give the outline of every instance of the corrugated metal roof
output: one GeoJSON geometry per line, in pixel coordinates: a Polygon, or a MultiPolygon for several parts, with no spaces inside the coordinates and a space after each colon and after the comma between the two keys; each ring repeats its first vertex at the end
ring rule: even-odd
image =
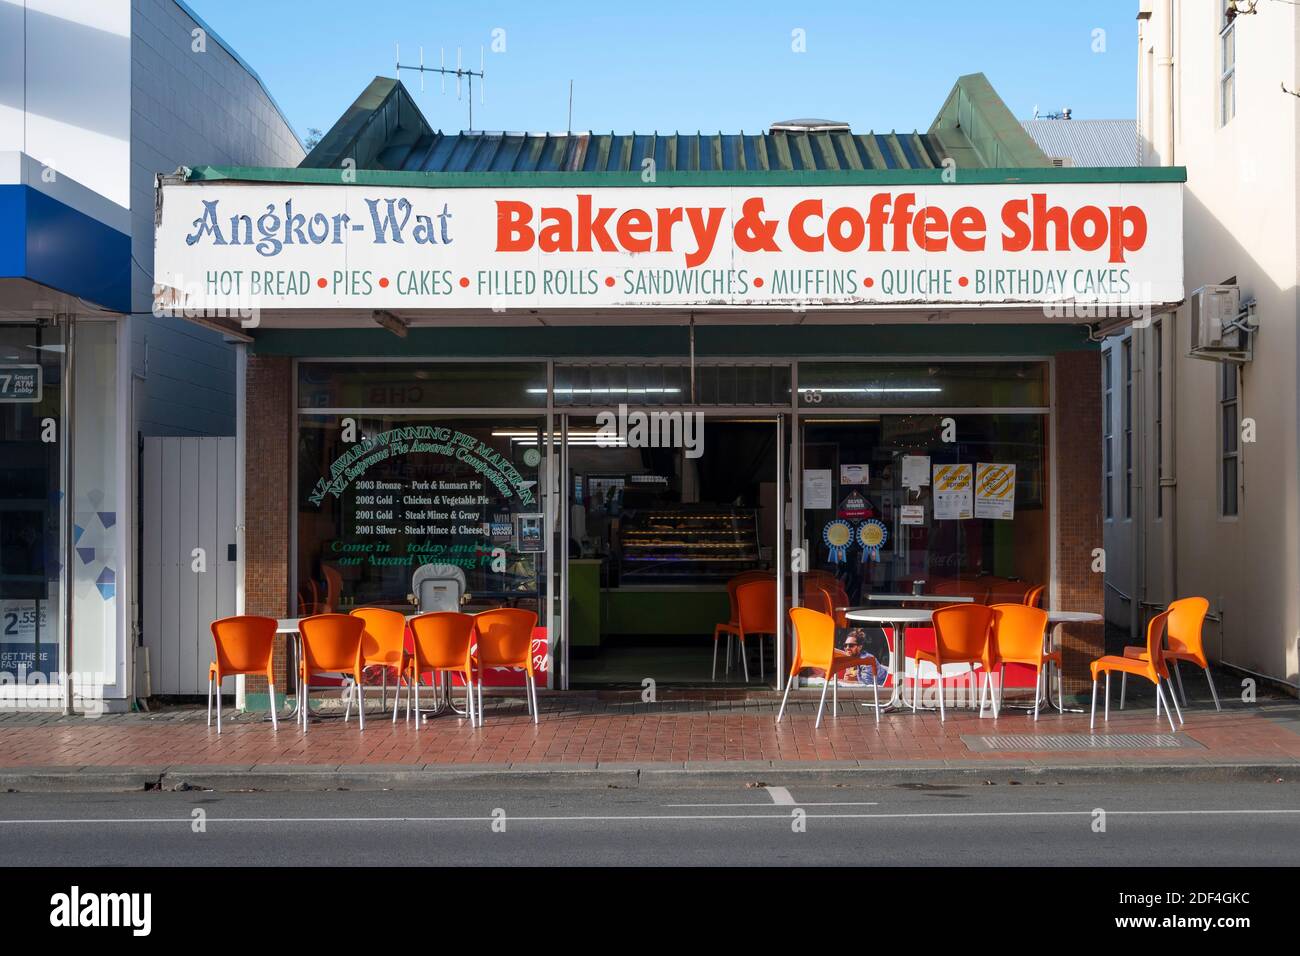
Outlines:
{"type": "Polygon", "coordinates": [[[1069,165],[1095,167],[1140,165],[1136,120],[1072,119],[1036,119],[1022,122],[1023,128],[1049,158],[1067,160],[1069,165]]]}
{"type": "Polygon", "coordinates": [[[432,129],[404,85],[392,78],[376,77],[300,166],[304,168],[332,168],[349,159],[360,169],[395,172],[460,173],[642,173],[647,159],[653,159],[655,173],[741,172],[825,172],[934,170],[950,159],[958,168],[1033,167],[1049,165],[980,73],[960,78],[948,100],[960,99],[963,110],[946,109],[927,132],[856,132],[846,129],[772,130],[756,133],[637,133],[444,132],[432,129]]]}
{"type": "Polygon", "coordinates": [[[433,172],[641,172],[647,159],[653,159],[655,171],[723,171],[905,169],[928,169],[940,166],[946,153],[936,137],[921,133],[786,132],[747,134],[709,133],[581,133],[436,132],[427,133],[410,144],[388,146],[377,155],[378,164],[385,170],[433,172]]]}

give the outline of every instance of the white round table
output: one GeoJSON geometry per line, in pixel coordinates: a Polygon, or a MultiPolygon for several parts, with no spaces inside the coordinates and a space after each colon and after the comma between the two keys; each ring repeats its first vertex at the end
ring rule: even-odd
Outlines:
{"type": "Polygon", "coordinates": [[[899,662],[905,661],[905,633],[907,625],[931,624],[933,609],[891,607],[887,608],[851,608],[846,611],[845,618],[856,623],[867,623],[888,626],[893,636],[889,667],[893,682],[893,689],[890,699],[885,706],[895,708],[902,707],[902,687],[904,670],[899,662]]]}
{"type": "Polygon", "coordinates": [[[970,596],[927,594],[895,593],[875,593],[867,595],[867,601],[890,601],[947,604],[972,603],[975,599],[970,596]]]}

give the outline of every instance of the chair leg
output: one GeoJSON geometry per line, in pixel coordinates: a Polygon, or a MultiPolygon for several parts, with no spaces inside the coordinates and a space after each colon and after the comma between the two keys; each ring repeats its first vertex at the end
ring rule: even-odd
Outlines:
{"type": "Polygon", "coordinates": [[[211,674],[209,677],[207,705],[207,726],[212,726],[213,695],[213,690],[214,680],[211,674]]]}
{"type": "MultiPolygon", "coordinates": [[[[1041,660],[1036,669],[1035,698],[1035,703],[1033,715],[1034,722],[1038,721],[1039,717],[1040,696],[1038,692],[1039,688],[1039,683],[1043,676],[1044,667],[1041,660]]],[[[1004,680],[1004,689],[1005,687],[1005,678],[1004,680]]]]}
{"type": "Polygon", "coordinates": [[[712,680],[716,681],[716,671],[719,633],[715,631],[713,642],[712,666],[711,679],[712,680]]]}
{"type": "MultiPolygon", "coordinates": [[[[979,708],[978,713],[981,718],[983,714],[985,703],[985,696],[986,688],[991,686],[987,679],[988,674],[984,674],[985,680],[979,682],[979,708]]],[[[974,665],[971,665],[970,671],[972,687],[972,700],[975,696],[974,692],[975,672],[974,665]]]]}
{"type": "Polygon", "coordinates": [[[912,711],[914,715],[917,711],[919,699],[920,683],[920,661],[917,660],[913,678],[913,688],[912,711]]]}
{"type": "Polygon", "coordinates": [[[483,676],[481,672],[478,677],[477,686],[477,710],[480,727],[484,721],[483,696],[483,676]]]}
{"type": "Polygon", "coordinates": [[[350,715],[350,710],[353,694],[353,689],[349,686],[347,689],[347,694],[345,700],[345,715],[344,719],[346,724],[348,722],[350,715]]]}
{"type": "Polygon", "coordinates": [[[879,687],[878,665],[873,657],[872,664],[873,696],[874,712],[876,724],[879,728],[880,718],[879,687]]]}
{"type": "Polygon", "coordinates": [[[1183,716],[1181,712],[1181,708],[1178,701],[1178,696],[1173,680],[1166,680],[1169,687],[1169,698],[1172,703],[1172,709],[1180,724],[1184,723],[1183,716]]]}
{"type": "Polygon", "coordinates": [[[1221,711],[1221,708],[1219,700],[1217,696],[1217,691],[1209,668],[1207,665],[1204,669],[1215,706],[1216,711],[1221,711]]]}
{"type": "MultiPolygon", "coordinates": [[[[1188,702],[1182,677],[1181,676],[1180,661],[1174,659],[1173,664],[1173,670],[1177,683],[1177,688],[1178,692],[1181,697],[1182,706],[1187,706],[1188,702]]],[[[1171,684],[1171,696],[1173,693],[1172,682],[1171,684]]]]}
{"type": "Polygon", "coordinates": [[[399,670],[396,676],[396,680],[394,704],[392,715],[392,722],[395,726],[401,697],[402,676],[399,670]]]}
{"type": "Polygon", "coordinates": [[[739,640],[739,652],[743,667],[744,679],[747,684],[750,678],[748,673],[747,656],[744,637],[742,635],[739,640]]]}
{"type": "Polygon", "coordinates": [[[217,731],[219,735],[222,731],[221,711],[222,709],[221,690],[221,684],[219,679],[215,685],[216,721],[217,731]]]}
{"type": "Polygon", "coordinates": [[[827,692],[829,686],[826,680],[824,679],[822,691],[814,727],[816,729],[820,727],[821,720],[827,692]]]}
{"type": "Polygon", "coordinates": [[[270,713],[274,731],[278,730],[278,722],[276,701],[275,692],[275,686],[273,682],[268,682],[269,702],[270,713]]]}
{"type": "Polygon", "coordinates": [[[780,723],[784,712],[791,689],[796,678],[793,674],[787,679],[787,686],[783,695],[776,719],[776,723],[780,723]]]}
{"type": "Polygon", "coordinates": [[[536,681],[535,677],[532,673],[528,673],[527,678],[529,689],[529,693],[532,700],[532,711],[533,721],[536,726],[539,722],[539,718],[536,695],[536,681]]]}
{"type": "Polygon", "coordinates": [[[364,692],[360,672],[357,672],[355,684],[358,707],[359,729],[364,731],[364,692]]]}
{"type": "Polygon", "coordinates": [[[1097,680],[1094,675],[1092,683],[1092,700],[1090,722],[1090,731],[1095,729],[1095,720],[1097,696],[1097,680]]]}
{"type": "Polygon", "coordinates": [[[936,665],[936,685],[938,696],[939,708],[942,722],[946,721],[945,705],[944,698],[945,692],[942,668],[942,663],[936,665]]]}
{"type": "Polygon", "coordinates": [[[1123,672],[1121,680],[1121,690],[1119,708],[1122,712],[1124,710],[1126,701],[1127,676],[1128,676],[1127,672],[1123,672]]]}
{"type": "MultiPolygon", "coordinates": [[[[466,673],[465,677],[466,695],[466,711],[471,723],[471,727],[482,725],[482,715],[480,710],[475,705],[474,682],[472,673],[466,673]]],[[[448,696],[450,700],[450,691],[448,691],[448,696]]]]}
{"type": "Polygon", "coordinates": [[[760,661],[760,682],[765,682],[765,667],[764,640],[761,634],[758,637],[758,641],[760,661]]]}
{"type": "Polygon", "coordinates": [[[386,690],[388,667],[384,665],[381,669],[381,713],[386,711],[386,690]]]}
{"type": "Polygon", "coordinates": [[[1110,671],[1105,671],[1105,701],[1104,720],[1108,722],[1109,717],[1110,697],[1110,671]]]}
{"type": "MultiPolygon", "coordinates": [[[[1167,717],[1170,723],[1171,731],[1176,733],[1176,729],[1170,708],[1166,705],[1165,709],[1167,717]]],[[[1163,698],[1163,693],[1158,679],[1156,682],[1156,689],[1157,701],[1161,701],[1163,698]]]]}
{"type": "MultiPolygon", "coordinates": [[[[832,684],[832,707],[833,715],[838,717],[839,713],[838,696],[838,673],[830,676],[832,684]]],[[[760,640],[760,649],[761,647],[761,638],[760,640]]]]}

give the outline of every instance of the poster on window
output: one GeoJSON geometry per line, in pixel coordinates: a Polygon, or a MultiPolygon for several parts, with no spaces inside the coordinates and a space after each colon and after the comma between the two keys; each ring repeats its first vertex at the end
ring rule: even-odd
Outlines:
{"type": "Polygon", "coordinates": [[[974,513],[976,518],[985,518],[997,520],[1014,520],[1016,468],[1015,464],[977,463],[975,474],[975,494],[974,513]]]}
{"type": "Polygon", "coordinates": [[[933,466],[933,498],[934,516],[936,520],[963,520],[971,518],[973,514],[972,499],[972,466],[968,464],[947,464],[933,466]]]}

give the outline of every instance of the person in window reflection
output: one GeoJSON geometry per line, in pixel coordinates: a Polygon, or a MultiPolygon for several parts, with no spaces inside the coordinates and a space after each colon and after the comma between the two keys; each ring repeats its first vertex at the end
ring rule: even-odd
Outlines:
{"type": "MultiPolygon", "coordinates": [[[[843,651],[850,656],[867,659],[873,656],[865,646],[865,629],[853,628],[846,636],[843,651]]],[[[873,683],[873,667],[867,663],[857,667],[854,671],[845,671],[843,677],[848,682],[869,686],[873,683]]],[[[882,662],[876,661],[874,680],[883,685],[888,671],[882,662]]]]}

